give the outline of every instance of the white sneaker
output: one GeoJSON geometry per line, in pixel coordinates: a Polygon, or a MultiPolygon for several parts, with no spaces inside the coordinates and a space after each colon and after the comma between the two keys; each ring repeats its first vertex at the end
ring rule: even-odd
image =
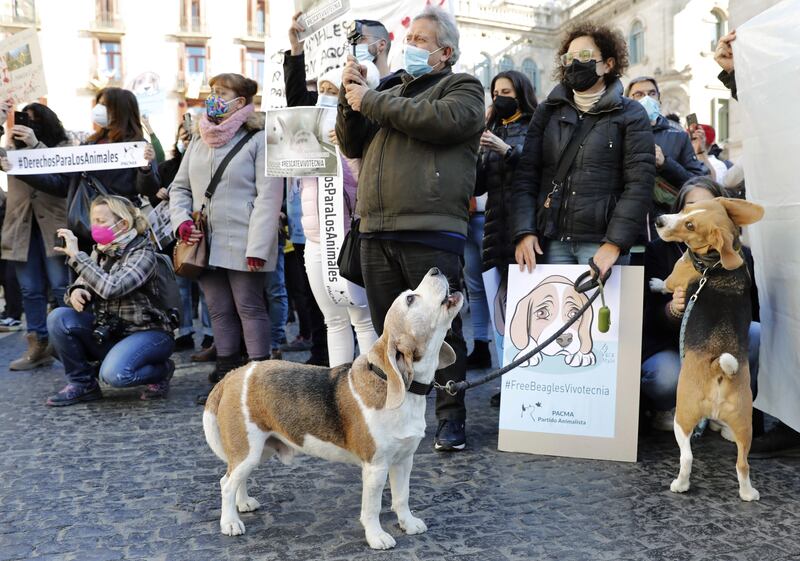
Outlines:
{"type": "Polygon", "coordinates": [[[667,411],[658,411],[654,412],[651,422],[651,427],[655,430],[667,432],[674,432],[674,421],[675,409],[667,411]]]}
{"type": "Polygon", "coordinates": [[[0,319],[0,332],[9,332],[22,330],[22,325],[21,321],[10,317],[7,317],[0,319]]]}

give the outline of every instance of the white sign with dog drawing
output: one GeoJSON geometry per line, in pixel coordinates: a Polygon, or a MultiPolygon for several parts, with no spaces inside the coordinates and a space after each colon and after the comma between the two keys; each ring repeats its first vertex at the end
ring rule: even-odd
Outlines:
{"type": "Polygon", "coordinates": [[[293,107],[266,111],[266,159],[265,174],[270,177],[320,177],[335,176],[339,174],[339,159],[336,146],[331,142],[330,133],[335,129],[336,109],[316,107],[293,107]]]}
{"type": "Polygon", "coordinates": [[[51,173],[64,173],[84,171],[140,167],[149,166],[148,162],[144,157],[145,142],[123,142],[102,144],[52,148],[8,151],[7,155],[11,168],[7,173],[11,175],[25,175],[51,173]]]}
{"type": "MultiPolygon", "coordinates": [[[[581,453],[580,449],[572,452],[537,448],[534,434],[527,440],[528,449],[520,450],[518,443],[506,448],[503,435],[509,432],[611,439],[618,437],[618,411],[621,334],[620,330],[621,296],[624,269],[640,269],[615,267],[605,287],[605,303],[612,311],[611,325],[607,332],[601,332],[598,325],[598,316],[602,303],[599,297],[587,311],[580,315],[580,309],[586,304],[594,289],[581,294],[575,289],[574,282],[588,267],[580,265],[538,265],[532,273],[520,272],[518,267],[510,267],[506,299],[503,364],[507,365],[531,351],[557,332],[567,321],[579,314],[579,319],[562,334],[520,366],[503,376],[501,385],[500,432],[499,449],[572,456],[599,457],[581,453]]],[[[639,339],[625,343],[636,347],[635,377],[638,381],[639,339]]],[[[641,298],[635,301],[635,289],[625,305],[633,304],[638,310],[641,319],[641,298]]],[[[635,398],[638,408],[638,382],[635,386],[635,398]]],[[[640,334],[641,322],[639,318],[636,329],[640,334]]],[[[632,458],[635,459],[635,432],[632,458]]],[[[635,425],[638,417],[630,421],[635,425]]]]}

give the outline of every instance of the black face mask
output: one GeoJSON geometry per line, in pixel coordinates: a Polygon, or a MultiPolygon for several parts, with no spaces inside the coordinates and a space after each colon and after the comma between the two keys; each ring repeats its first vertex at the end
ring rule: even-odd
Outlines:
{"type": "Polygon", "coordinates": [[[566,87],[578,92],[583,92],[593,87],[600,77],[596,73],[597,60],[591,60],[587,62],[581,62],[575,59],[567,68],[564,75],[563,82],[566,87]]]}
{"type": "Polygon", "coordinates": [[[500,119],[508,119],[516,113],[518,109],[518,102],[516,98],[498,95],[493,102],[495,113],[500,119]]]}

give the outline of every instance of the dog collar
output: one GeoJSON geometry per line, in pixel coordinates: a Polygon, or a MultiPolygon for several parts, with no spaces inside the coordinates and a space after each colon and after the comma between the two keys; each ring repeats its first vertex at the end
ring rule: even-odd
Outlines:
{"type": "MultiPolygon", "coordinates": [[[[697,253],[687,246],[687,252],[695,269],[699,272],[705,275],[721,267],[721,260],[719,252],[715,251],[710,251],[703,255],[697,253]]],[[[742,248],[741,242],[737,239],[734,244],[734,249],[744,261],[744,254],[742,248]]]]}
{"type": "MultiPolygon", "coordinates": [[[[407,391],[417,395],[426,396],[430,393],[434,386],[434,384],[422,384],[413,380],[407,391]]],[[[376,365],[368,362],[369,371],[371,371],[380,378],[385,381],[388,379],[386,373],[376,365]]]]}

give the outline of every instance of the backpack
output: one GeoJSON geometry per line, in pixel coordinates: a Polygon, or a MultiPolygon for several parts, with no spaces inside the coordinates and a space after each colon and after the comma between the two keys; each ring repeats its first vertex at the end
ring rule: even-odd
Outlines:
{"type": "Polygon", "coordinates": [[[149,288],[153,288],[152,293],[148,290],[148,296],[153,306],[165,312],[171,326],[174,329],[180,326],[182,306],[180,293],[175,273],[173,267],[172,260],[166,255],[156,252],[156,265],[154,274],[149,283],[149,288]]]}

